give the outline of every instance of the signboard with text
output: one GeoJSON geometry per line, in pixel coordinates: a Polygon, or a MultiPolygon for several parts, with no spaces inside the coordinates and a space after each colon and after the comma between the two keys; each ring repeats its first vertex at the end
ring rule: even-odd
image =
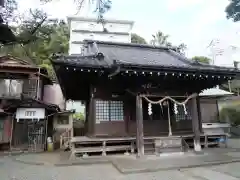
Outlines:
{"type": "Polygon", "coordinates": [[[22,119],[44,119],[45,117],[45,109],[43,108],[18,108],[16,114],[16,119],[19,119],[17,120],[22,119]]]}

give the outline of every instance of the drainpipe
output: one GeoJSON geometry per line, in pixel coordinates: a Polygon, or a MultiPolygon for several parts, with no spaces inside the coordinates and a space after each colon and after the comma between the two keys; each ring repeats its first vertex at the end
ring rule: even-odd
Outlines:
{"type": "Polygon", "coordinates": [[[231,81],[229,80],[228,79],[228,84],[229,92],[232,93],[231,85],[231,81]]]}
{"type": "Polygon", "coordinates": [[[47,142],[46,144],[47,140],[48,126],[48,118],[51,116],[53,116],[58,113],[53,113],[51,114],[50,114],[46,116],[45,115],[46,120],[46,124],[45,129],[46,133],[45,140],[45,149],[47,149],[47,142]]]}
{"type": "MultiPolygon", "coordinates": [[[[0,0],[0,9],[4,7],[5,1],[6,0],[0,0]]],[[[0,10],[0,12],[1,12],[1,11],[0,10]]]]}
{"type": "Polygon", "coordinates": [[[40,79],[40,68],[38,68],[38,74],[37,87],[37,95],[36,97],[39,101],[39,93],[40,79]]]}
{"type": "Polygon", "coordinates": [[[14,121],[14,117],[16,114],[16,112],[12,114],[8,114],[11,115],[11,120],[12,118],[11,125],[11,130],[10,141],[9,144],[10,142],[10,146],[9,149],[10,147],[10,152],[12,152],[12,143],[13,135],[14,121]]]}

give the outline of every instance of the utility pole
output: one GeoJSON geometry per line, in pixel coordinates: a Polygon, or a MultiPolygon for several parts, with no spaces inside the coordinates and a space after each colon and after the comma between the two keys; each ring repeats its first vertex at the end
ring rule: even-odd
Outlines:
{"type": "Polygon", "coordinates": [[[217,46],[220,42],[220,40],[218,39],[213,39],[209,44],[207,47],[208,48],[210,48],[212,58],[212,62],[209,64],[214,65],[215,65],[215,63],[217,56],[221,56],[224,52],[224,49],[222,49],[217,46]]]}
{"type": "Polygon", "coordinates": [[[3,20],[1,15],[3,11],[4,5],[4,0],[0,0],[0,23],[3,23],[3,20]]]}
{"type": "Polygon", "coordinates": [[[4,0],[0,0],[0,8],[4,7],[4,2],[5,4],[4,0]]]}

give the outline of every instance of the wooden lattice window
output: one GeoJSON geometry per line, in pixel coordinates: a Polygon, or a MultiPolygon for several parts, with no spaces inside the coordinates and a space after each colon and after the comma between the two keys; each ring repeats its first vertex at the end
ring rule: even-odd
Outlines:
{"type": "Polygon", "coordinates": [[[98,123],[102,121],[123,121],[124,119],[124,115],[123,102],[121,101],[112,101],[100,100],[96,100],[96,123],[98,123]]]}
{"type": "Polygon", "coordinates": [[[185,114],[184,107],[180,105],[180,106],[177,107],[178,111],[178,113],[174,116],[176,117],[176,121],[188,120],[192,120],[191,112],[190,111],[187,105],[186,104],[186,108],[187,114],[185,114]]]}

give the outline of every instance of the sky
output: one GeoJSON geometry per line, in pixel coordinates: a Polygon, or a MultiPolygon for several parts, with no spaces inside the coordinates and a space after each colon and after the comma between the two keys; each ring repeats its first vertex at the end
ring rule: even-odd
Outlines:
{"type": "MultiPolygon", "coordinates": [[[[215,50],[222,49],[223,51],[222,56],[214,56],[215,64],[220,65],[232,65],[232,61],[240,59],[240,27],[240,23],[235,23],[226,19],[225,8],[229,2],[228,0],[147,0],[112,0],[112,7],[110,11],[105,14],[105,18],[108,18],[122,20],[133,20],[135,23],[132,32],[137,33],[148,41],[150,41],[153,34],[159,30],[170,36],[169,41],[176,45],[183,43],[187,44],[186,57],[201,56],[207,56],[213,59],[213,54],[211,50],[208,46],[213,39],[215,43],[216,41],[215,50]],[[234,46],[239,47],[234,50],[229,47],[234,46]]],[[[76,15],[77,11],[76,5],[70,0],[55,0],[51,3],[41,5],[38,0],[18,0],[20,11],[22,12],[31,7],[40,7],[47,11],[51,18],[66,18],[67,16],[76,15]]],[[[97,15],[92,13],[94,8],[89,6],[87,14],[83,9],[78,15],[84,15],[95,16],[97,15]]]]}

